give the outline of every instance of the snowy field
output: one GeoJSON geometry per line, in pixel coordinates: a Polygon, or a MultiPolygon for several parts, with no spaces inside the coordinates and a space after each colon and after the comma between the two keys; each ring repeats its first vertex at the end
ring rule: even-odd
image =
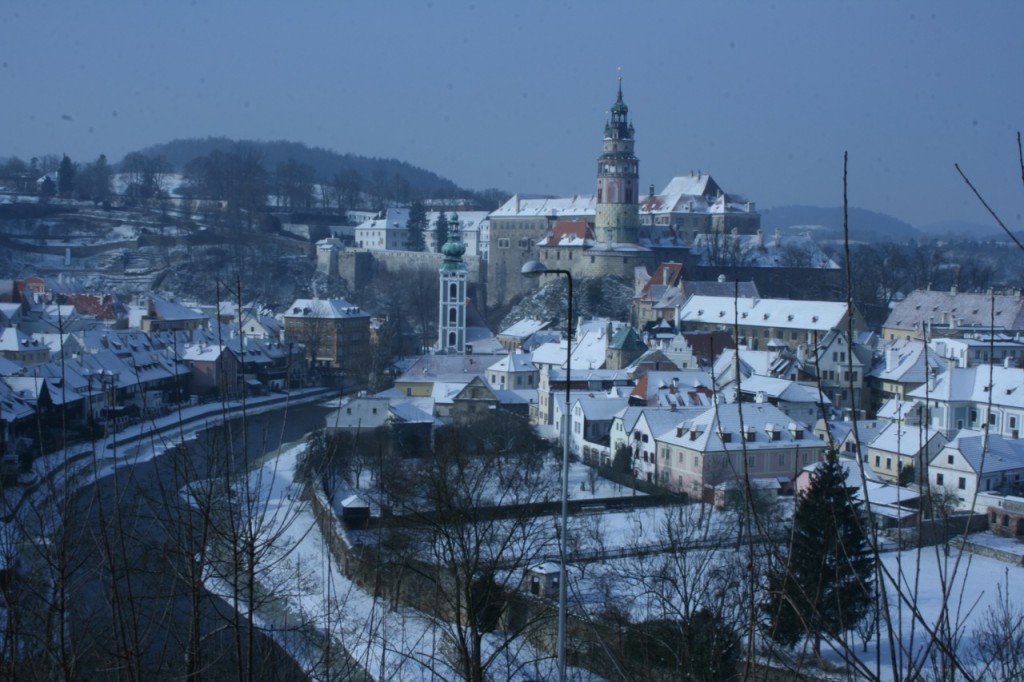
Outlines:
{"type": "MultiPolygon", "coordinates": [[[[283,581],[300,574],[302,589],[289,591],[286,610],[292,619],[304,619],[347,649],[352,658],[375,679],[429,680],[453,680],[454,672],[445,655],[445,630],[428,617],[412,609],[390,605],[359,588],[336,571],[306,503],[297,501],[291,475],[302,446],[284,452],[276,463],[268,462],[260,478],[274,483],[265,489],[269,504],[266,512],[292,518],[281,549],[289,559],[280,563],[283,581]]],[[[1016,579],[1022,568],[985,557],[954,552],[948,558],[938,547],[887,553],[883,557],[893,624],[899,633],[894,650],[884,629],[864,646],[856,632],[848,635],[848,650],[855,653],[869,674],[853,676],[894,679],[894,668],[904,671],[928,662],[927,637],[940,618],[947,618],[950,628],[960,633],[959,650],[965,663],[974,647],[970,631],[997,598],[997,586],[1016,579]]],[[[662,542],[662,530],[674,512],[660,508],[574,517],[574,530],[585,542],[601,543],[605,549],[662,542]]],[[[636,596],[609,590],[608,572],[638,559],[625,559],[574,567],[570,572],[575,609],[594,610],[610,600],[645,611],[636,596]]],[[[554,679],[553,661],[526,645],[507,653],[499,669],[512,680],[554,679]]],[[[701,533],[693,536],[694,541],[718,541],[735,517],[730,512],[705,510],[701,533]]],[[[743,555],[744,548],[720,547],[707,553],[706,562],[728,563],[743,555]]],[[[282,635],[278,640],[312,670],[317,664],[308,649],[282,635]]],[[[825,659],[837,669],[844,667],[843,656],[823,645],[825,659]]],[[[574,668],[571,680],[596,680],[602,678],[574,668]]],[[[579,494],[583,472],[573,469],[574,491],[579,494]]],[[[1024,602],[1024,594],[1010,590],[1012,598],[1024,602]]],[[[695,570],[702,559],[692,558],[695,570]]],[[[814,670],[814,662],[807,662],[807,670],[814,670]]]]}

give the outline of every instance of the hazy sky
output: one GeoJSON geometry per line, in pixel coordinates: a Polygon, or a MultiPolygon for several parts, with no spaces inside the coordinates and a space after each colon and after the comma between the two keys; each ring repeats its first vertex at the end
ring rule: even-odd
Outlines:
{"type": "Polygon", "coordinates": [[[843,151],[850,152],[850,204],[891,214],[915,224],[947,219],[988,220],[952,166],[958,161],[1006,219],[1020,227],[1024,204],[1015,133],[1024,128],[1024,2],[868,2],[496,1],[456,2],[306,1],[7,1],[0,11],[0,156],[66,153],[79,162],[104,154],[115,161],[131,150],[181,137],[216,135],[252,139],[285,139],[363,155],[398,158],[447,176],[463,187],[565,195],[593,192],[602,132],[621,66],[624,95],[636,128],[642,187],[660,189],[674,176],[700,169],[762,208],[787,204],[840,205],[843,151]]]}

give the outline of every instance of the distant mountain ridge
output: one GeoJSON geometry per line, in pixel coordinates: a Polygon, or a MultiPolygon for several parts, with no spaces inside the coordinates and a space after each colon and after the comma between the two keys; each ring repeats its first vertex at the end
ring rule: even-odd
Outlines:
{"type": "MultiPolygon", "coordinates": [[[[838,240],[843,239],[843,209],[839,207],[820,207],[793,205],[762,210],[762,231],[766,233],[778,232],[785,234],[809,232],[817,241],[838,240]]],[[[865,209],[849,208],[849,219],[850,237],[852,241],[874,242],[879,241],[903,241],[924,237],[923,233],[908,223],[888,215],[865,209]]]]}
{"type": "MultiPolygon", "coordinates": [[[[849,208],[850,238],[856,242],[874,242],[942,239],[953,240],[1009,240],[1003,231],[994,223],[978,223],[955,220],[937,222],[915,226],[886,214],[859,208],[849,208]]],[[[762,231],[768,234],[778,231],[783,234],[800,234],[808,232],[818,241],[835,241],[843,239],[843,211],[841,207],[821,207],[790,205],[762,210],[762,231]]]]}
{"type": "Polygon", "coordinates": [[[144,148],[139,152],[152,156],[162,155],[180,172],[193,159],[207,155],[214,151],[230,152],[242,147],[256,150],[263,155],[264,166],[272,173],[277,164],[292,160],[313,167],[319,179],[329,180],[338,172],[354,172],[367,181],[390,181],[396,177],[403,179],[414,193],[426,196],[443,196],[461,192],[454,182],[435,173],[396,159],[367,157],[346,153],[342,153],[318,147],[310,147],[302,143],[282,140],[272,141],[234,140],[226,137],[178,139],[144,148]]]}

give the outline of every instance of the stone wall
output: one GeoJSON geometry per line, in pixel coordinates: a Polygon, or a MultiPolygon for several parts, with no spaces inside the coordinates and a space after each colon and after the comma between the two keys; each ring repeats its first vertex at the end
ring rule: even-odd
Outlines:
{"type": "MultiPolygon", "coordinates": [[[[383,272],[394,274],[414,272],[426,272],[435,277],[444,258],[442,254],[427,252],[390,251],[373,251],[362,249],[344,249],[336,251],[318,253],[317,269],[329,274],[333,272],[346,281],[353,288],[360,288],[373,285],[375,278],[383,272]]],[[[462,259],[468,268],[469,296],[482,314],[486,313],[488,262],[476,256],[467,256],[462,259]]]]}

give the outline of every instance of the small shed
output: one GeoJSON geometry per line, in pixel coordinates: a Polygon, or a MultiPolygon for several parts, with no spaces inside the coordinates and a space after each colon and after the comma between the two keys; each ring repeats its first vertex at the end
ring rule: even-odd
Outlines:
{"type": "Polygon", "coordinates": [[[554,562],[544,562],[529,567],[524,570],[526,588],[531,595],[543,598],[558,599],[560,566],[554,562]]]}
{"type": "Polygon", "coordinates": [[[348,529],[353,530],[362,530],[367,528],[370,517],[370,508],[368,503],[357,495],[351,495],[340,502],[341,512],[341,519],[348,529]]]}

